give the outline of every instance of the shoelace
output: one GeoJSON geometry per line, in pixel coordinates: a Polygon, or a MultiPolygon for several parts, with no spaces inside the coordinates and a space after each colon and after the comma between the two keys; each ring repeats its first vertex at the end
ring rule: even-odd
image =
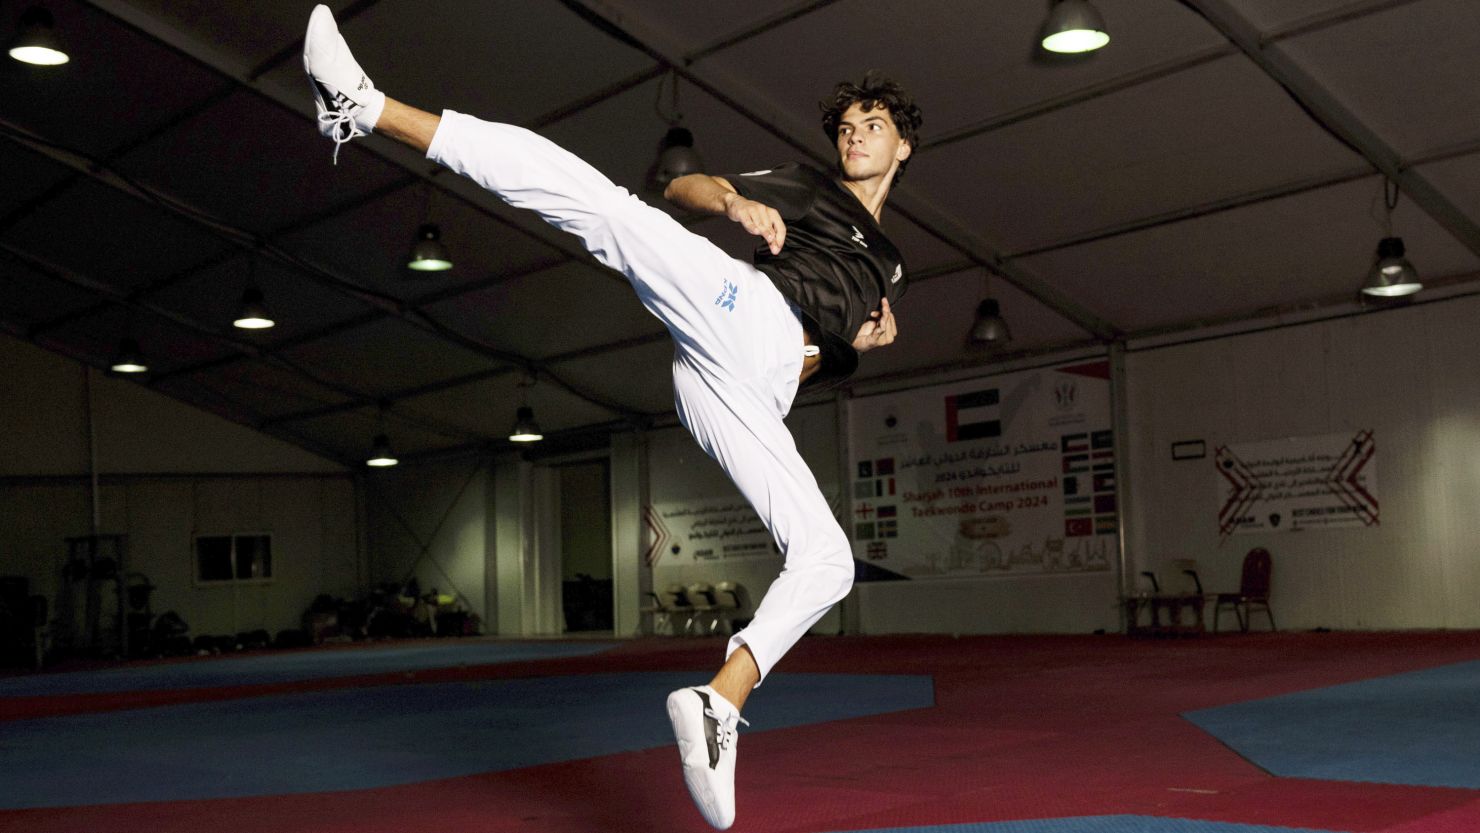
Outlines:
{"type": "Polygon", "coordinates": [[[705,708],[705,715],[717,722],[717,736],[716,740],[718,747],[722,750],[727,750],[734,744],[738,734],[736,724],[751,725],[737,712],[726,717],[722,717],[710,708],[705,708]]]}
{"type": "Polygon", "coordinates": [[[335,146],[333,157],[333,163],[337,165],[337,156],[341,146],[354,138],[367,135],[355,125],[353,117],[347,110],[340,106],[333,109],[318,113],[318,120],[320,124],[332,129],[332,136],[335,146]]]}

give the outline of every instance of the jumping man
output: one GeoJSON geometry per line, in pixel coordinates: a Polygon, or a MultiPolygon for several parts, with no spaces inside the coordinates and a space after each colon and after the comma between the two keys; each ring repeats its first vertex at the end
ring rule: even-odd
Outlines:
{"type": "Polygon", "coordinates": [[[898,331],[891,305],[905,292],[905,262],[879,226],[883,204],[917,143],[920,111],[897,84],[871,75],[860,85],[841,83],[823,104],[823,128],[837,146],[837,170],[827,173],[797,163],[735,176],[688,175],[672,182],[664,196],[685,210],[726,216],[760,239],[753,266],[738,260],[611,182],[586,163],[530,131],[445,110],[440,116],[402,104],[378,91],[351,54],[326,6],[319,5],[309,19],[304,58],[317,104],[320,131],[338,145],[374,130],[425,153],[428,158],[474,180],[512,206],[532,210],[553,226],[576,235],[598,261],[628,277],[643,305],[669,329],[675,343],[673,374],[677,415],[702,448],[720,464],[771,532],[784,557],[784,568],[756,610],[751,624],[730,638],[725,662],[709,684],[673,691],[666,700],[690,794],[707,822],[722,830],[733,824],[737,729],[744,702],[786,651],[851,588],[855,571],[849,543],[783,422],[800,387],[841,382],[855,371],[860,353],[894,342],[898,331]]]}

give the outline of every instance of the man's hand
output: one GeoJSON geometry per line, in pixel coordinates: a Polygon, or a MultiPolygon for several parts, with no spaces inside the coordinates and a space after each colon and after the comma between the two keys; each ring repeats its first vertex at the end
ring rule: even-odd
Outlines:
{"type": "Polygon", "coordinates": [[[779,213],[771,207],[740,196],[732,184],[726,179],[703,174],[690,174],[675,179],[666,187],[664,197],[684,210],[716,215],[723,215],[740,224],[748,233],[762,237],[768,245],[773,256],[779,254],[786,237],[785,225],[779,213]]]}
{"type": "Polygon", "coordinates": [[[882,299],[881,309],[870,314],[870,319],[861,326],[852,345],[857,352],[863,353],[874,348],[889,345],[895,341],[898,331],[897,324],[887,299],[882,299]]]}
{"type": "Polygon", "coordinates": [[[724,196],[725,204],[725,214],[731,220],[740,224],[748,233],[762,237],[767,243],[772,254],[778,255],[786,238],[786,227],[780,215],[774,208],[741,196],[735,192],[724,196]]]}

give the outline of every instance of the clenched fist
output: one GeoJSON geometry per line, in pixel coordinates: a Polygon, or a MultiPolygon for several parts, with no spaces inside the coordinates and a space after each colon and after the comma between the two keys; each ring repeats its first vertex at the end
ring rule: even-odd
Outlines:
{"type": "Polygon", "coordinates": [[[786,238],[786,227],[780,215],[774,208],[736,194],[732,193],[725,197],[725,213],[729,219],[740,224],[748,233],[762,237],[767,243],[772,254],[779,254],[786,238]]]}

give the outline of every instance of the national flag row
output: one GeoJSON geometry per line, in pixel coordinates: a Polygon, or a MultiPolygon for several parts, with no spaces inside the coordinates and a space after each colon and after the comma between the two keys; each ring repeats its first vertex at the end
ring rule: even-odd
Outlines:
{"type": "Polygon", "coordinates": [[[1066,538],[1116,534],[1118,530],[1113,432],[1107,430],[1061,435],[1060,447],[1062,460],[1065,530],[1066,538]]]}

